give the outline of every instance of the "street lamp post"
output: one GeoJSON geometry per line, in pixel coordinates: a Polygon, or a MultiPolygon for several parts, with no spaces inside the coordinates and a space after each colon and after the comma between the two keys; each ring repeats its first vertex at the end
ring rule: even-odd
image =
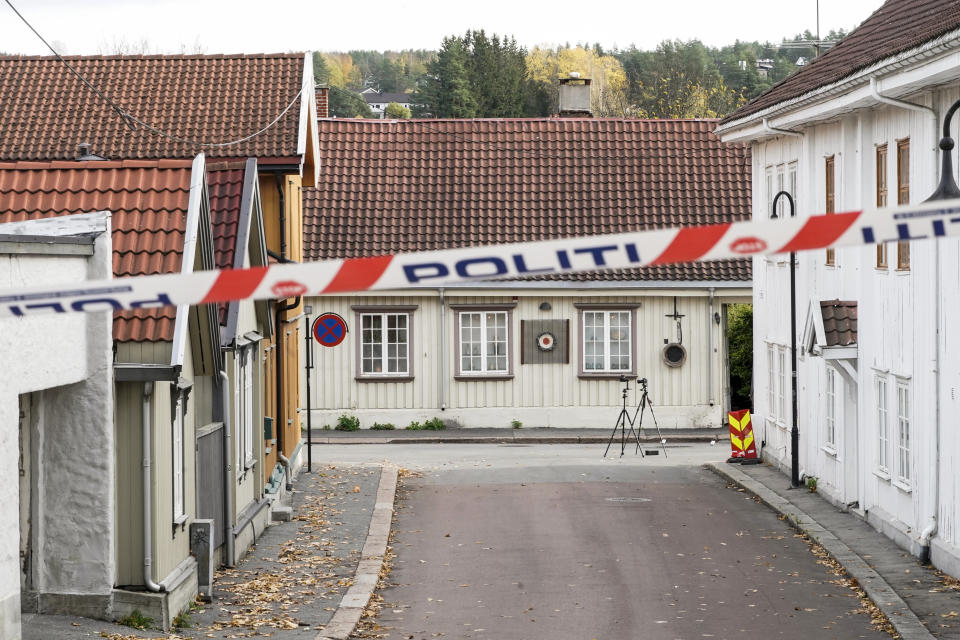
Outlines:
{"type": "MultiPolygon", "coordinates": [[[[799,441],[798,418],[798,382],[796,344],[796,301],[795,252],[790,252],[790,302],[791,324],[790,334],[791,350],[791,377],[792,391],[791,410],[792,414],[791,435],[791,485],[794,489],[800,486],[799,473],[799,441]]],[[[795,205],[792,195],[786,191],[781,191],[774,195],[770,217],[774,219],[778,218],[777,207],[780,198],[786,196],[790,209],[790,217],[796,217],[795,205]]]]}
{"type": "Polygon", "coordinates": [[[960,192],[953,175],[951,151],[954,147],[954,141],[950,135],[951,118],[960,107],[960,99],[953,103],[944,116],[943,135],[939,143],[942,159],[941,177],[937,190],[924,202],[960,198],[960,192]]]}

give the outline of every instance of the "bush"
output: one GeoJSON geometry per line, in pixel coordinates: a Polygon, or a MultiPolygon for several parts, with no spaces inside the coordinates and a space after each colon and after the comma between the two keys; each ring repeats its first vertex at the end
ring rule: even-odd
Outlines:
{"type": "Polygon", "coordinates": [[[360,422],[358,418],[354,416],[351,416],[344,414],[337,419],[337,423],[335,429],[341,431],[357,431],[360,427],[360,422]]]}
{"type": "Polygon", "coordinates": [[[425,426],[421,423],[416,421],[412,421],[405,429],[410,430],[423,430],[425,426]]]}
{"type": "Polygon", "coordinates": [[[746,304],[733,304],[728,307],[727,325],[730,371],[731,409],[752,409],[753,332],[752,319],[752,305],[746,304]]]}
{"type": "Polygon", "coordinates": [[[445,426],[444,422],[438,417],[434,417],[423,424],[423,429],[428,430],[444,430],[445,426]]]}
{"type": "Polygon", "coordinates": [[[513,419],[511,422],[511,425],[513,429],[519,429],[523,426],[521,421],[517,419],[513,419]]]}
{"type": "Polygon", "coordinates": [[[375,422],[370,428],[372,430],[393,430],[396,428],[394,424],[390,423],[379,423],[375,422]]]}

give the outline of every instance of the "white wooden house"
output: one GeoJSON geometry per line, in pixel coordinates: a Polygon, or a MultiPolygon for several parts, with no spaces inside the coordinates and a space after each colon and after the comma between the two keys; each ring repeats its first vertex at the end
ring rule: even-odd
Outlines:
{"type": "MultiPolygon", "coordinates": [[[[466,427],[509,427],[515,419],[525,426],[613,427],[621,404],[621,375],[648,379],[661,428],[721,427],[727,400],[727,363],[723,321],[726,304],[750,299],[749,260],[732,261],[611,271],[560,278],[541,272],[518,281],[475,283],[465,286],[307,299],[314,315],[335,312],[347,325],[346,339],[333,348],[311,343],[316,368],[310,397],[313,425],[333,424],[341,413],[359,417],[363,427],[390,422],[398,427],[435,417],[466,427]]],[[[712,133],[716,121],[553,118],[545,119],[380,121],[331,119],[318,121],[323,169],[317,189],[304,189],[304,254],[309,260],[363,256],[744,219],[750,210],[749,156],[745,148],[723,146],[712,133]]]]}
{"type": "MultiPolygon", "coordinates": [[[[881,245],[799,254],[797,272],[797,336],[790,333],[789,264],[786,258],[754,258],[755,424],[765,458],[789,467],[791,415],[790,346],[796,340],[799,357],[799,471],[807,478],[816,478],[818,492],[842,507],[858,514],[911,551],[956,575],[960,572],[960,489],[953,473],[960,459],[960,434],[952,425],[960,410],[960,350],[950,322],[960,308],[960,246],[956,240],[888,240],[881,245]]],[[[721,122],[716,132],[725,141],[752,145],[754,219],[770,217],[773,194],[784,189],[795,196],[798,216],[917,203],[930,196],[938,184],[941,117],[960,92],[960,19],[953,3],[945,0],[889,0],[837,46],[721,122]]],[[[790,215],[784,198],[779,215],[790,215]]]]}

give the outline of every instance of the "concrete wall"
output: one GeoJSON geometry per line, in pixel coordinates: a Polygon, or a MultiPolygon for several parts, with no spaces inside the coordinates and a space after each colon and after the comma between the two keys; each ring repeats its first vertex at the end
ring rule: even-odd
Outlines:
{"type": "MultiPolygon", "coordinates": [[[[578,303],[636,304],[636,370],[639,376],[648,378],[660,428],[721,427],[725,405],[726,357],[721,327],[711,318],[707,288],[648,291],[611,291],[609,295],[597,295],[596,291],[516,290],[470,294],[454,290],[445,292],[446,313],[442,321],[439,294],[310,298],[314,316],[333,311],[346,319],[350,330],[346,339],[337,347],[325,348],[312,341],[315,368],[312,374],[312,419],[314,428],[333,423],[343,413],[359,416],[364,428],[376,421],[393,423],[401,428],[413,421],[439,416],[468,427],[509,427],[515,418],[525,426],[582,427],[612,427],[621,406],[621,384],[616,373],[597,380],[581,376],[581,345],[578,303]],[[503,380],[466,379],[455,372],[455,304],[513,304],[517,306],[510,311],[512,376],[503,380]],[[415,305],[411,320],[413,380],[406,381],[358,381],[357,342],[361,335],[352,305],[415,305]],[[559,348],[569,349],[568,363],[521,364],[521,322],[525,320],[569,320],[569,344],[559,348]],[[688,358],[683,366],[674,369],[663,364],[661,353],[665,340],[677,340],[676,322],[671,318],[675,294],[688,358]],[[542,303],[549,303],[549,310],[540,310],[542,303]]],[[[736,291],[716,289],[713,311],[722,313],[722,304],[749,296],[749,287],[736,291]]]]}
{"type": "MultiPolygon", "coordinates": [[[[106,606],[114,574],[113,525],[113,437],[109,409],[112,403],[111,318],[109,313],[0,319],[0,351],[5,355],[0,374],[0,445],[6,452],[17,452],[21,399],[30,404],[25,466],[31,503],[22,510],[30,520],[22,528],[28,537],[28,557],[21,563],[19,509],[9,507],[0,518],[0,638],[19,638],[20,585],[47,598],[30,598],[35,602],[52,603],[52,610],[106,606]]],[[[111,277],[111,250],[108,214],[64,218],[54,230],[48,224],[24,223],[16,233],[58,236],[71,234],[74,226],[94,226],[99,233],[91,256],[17,253],[0,255],[0,288],[5,289],[36,284],[74,282],[111,277]]],[[[0,501],[7,505],[18,505],[20,482],[16,455],[8,455],[0,466],[0,501]]],[[[56,251],[56,244],[46,249],[56,251]]]]}
{"type": "MultiPolygon", "coordinates": [[[[878,268],[875,246],[837,250],[835,266],[827,266],[823,250],[799,255],[797,274],[798,333],[802,335],[809,305],[832,299],[857,300],[859,321],[857,355],[843,363],[804,352],[799,362],[800,471],[818,479],[818,491],[833,502],[849,507],[913,553],[921,552],[921,533],[936,520],[938,530],[931,547],[935,564],[955,574],[960,573],[960,542],[956,525],[960,512],[954,469],[960,455],[960,443],[949,420],[960,411],[960,347],[949,331],[948,321],[960,310],[960,243],[952,240],[910,242],[910,270],[897,270],[897,243],[888,243],[888,268],[878,268]],[[896,470],[898,430],[896,385],[905,385],[910,402],[909,479],[900,478],[896,470]],[[828,369],[839,373],[838,437],[834,447],[827,443],[824,395],[828,369]],[[878,415],[878,379],[886,380],[888,417],[885,455],[881,455],[881,425],[878,415]]],[[[876,206],[876,148],[887,144],[887,206],[897,206],[897,142],[910,140],[910,203],[925,200],[937,186],[939,159],[935,151],[940,132],[931,115],[875,103],[828,122],[801,127],[805,138],[778,137],[753,144],[755,217],[769,216],[769,191],[764,172],[783,163],[797,162],[799,169],[798,201],[800,217],[825,210],[825,157],[834,156],[836,171],[836,211],[854,210],[876,206]]],[[[789,467],[789,271],[785,260],[755,258],[755,410],[766,457],[789,467]],[[786,416],[779,403],[780,353],[786,353],[786,416]],[[773,349],[773,375],[767,358],[773,349]]],[[[953,89],[919,92],[902,97],[914,103],[932,105],[941,116],[960,93],[953,89]]]]}

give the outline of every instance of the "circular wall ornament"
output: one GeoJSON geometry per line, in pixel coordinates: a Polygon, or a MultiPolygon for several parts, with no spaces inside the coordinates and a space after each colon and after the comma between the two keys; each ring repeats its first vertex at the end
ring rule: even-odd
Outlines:
{"type": "Polygon", "coordinates": [[[669,367],[681,367],[685,362],[687,353],[685,347],[678,343],[671,343],[664,346],[662,353],[663,363],[669,367]]]}
{"type": "Polygon", "coordinates": [[[554,349],[556,340],[554,335],[550,332],[547,331],[539,334],[537,338],[537,346],[542,351],[551,351],[554,349]]]}

